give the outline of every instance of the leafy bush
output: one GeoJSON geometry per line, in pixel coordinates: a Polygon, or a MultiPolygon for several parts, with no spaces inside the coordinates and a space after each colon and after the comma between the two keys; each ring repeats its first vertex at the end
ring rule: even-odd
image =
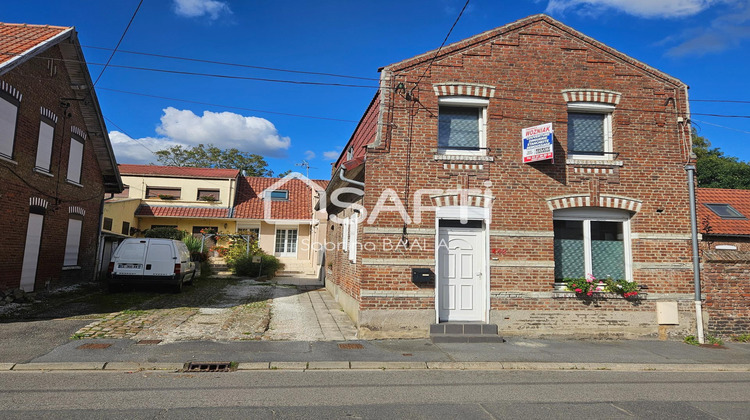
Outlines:
{"type": "Polygon", "coordinates": [[[159,228],[148,229],[144,231],[144,236],[147,238],[161,238],[179,240],[183,240],[183,237],[187,235],[185,231],[181,231],[175,228],[167,227],[161,227],[159,228]]]}
{"type": "MultiPolygon", "coordinates": [[[[721,338],[709,335],[705,335],[704,339],[705,343],[715,346],[722,346],[724,343],[721,338]]],[[[692,345],[700,345],[699,341],[697,337],[692,335],[688,335],[683,339],[684,343],[692,345]]]]}
{"type": "Polygon", "coordinates": [[[750,333],[743,333],[745,334],[740,334],[733,337],[733,340],[739,342],[747,343],[750,342],[750,333]]]}
{"type": "Polygon", "coordinates": [[[270,279],[274,277],[276,272],[283,269],[284,265],[275,256],[264,254],[260,254],[262,263],[253,263],[252,261],[253,255],[245,256],[244,255],[234,260],[231,267],[234,273],[239,276],[244,276],[253,277],[258,276],[260,270],[262,270],[260,274],[265,275],[270,279]]]}
{"type": "Polygon", "coordinates": [[[257,242],[254,238],[250,238],[250,243],[248,248],[248,241],[243,236],[238,234],[239,235],[230,235],[228,239],[229,241],[229,247],[228,251],[224,257],[228,266],[232,267],[236,260],[237,260],[248,255],[257,255],[262,252],[259,247],[257,242]]]}

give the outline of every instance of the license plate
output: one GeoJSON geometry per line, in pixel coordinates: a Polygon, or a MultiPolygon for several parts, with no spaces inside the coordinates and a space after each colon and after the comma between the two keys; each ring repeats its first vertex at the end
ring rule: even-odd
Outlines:
{"type": "Polygon", "coordinates": [[[119,268],[124,269],[139,269],[141,268],[141,264],[121,264],[120,263],[119,268]]]}

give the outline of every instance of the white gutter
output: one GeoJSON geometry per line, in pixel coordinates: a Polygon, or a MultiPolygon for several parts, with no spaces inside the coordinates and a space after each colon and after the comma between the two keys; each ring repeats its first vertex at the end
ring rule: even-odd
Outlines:
{"type": "Polygon", "coordinates": [[[347,182],[351,183],[358,186],[365,187],[365,184],[362,182],[356,181],[345,177],[345,169],[341,166],[339,173],[339,178],[344,181],[347,182]]]}

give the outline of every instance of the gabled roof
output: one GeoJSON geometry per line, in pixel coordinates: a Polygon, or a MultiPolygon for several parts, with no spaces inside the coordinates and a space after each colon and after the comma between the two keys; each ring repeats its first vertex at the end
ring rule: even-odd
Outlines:
{"type": "Polygon", "coordinates": [[[698,214],[698,224],[701,232],[705,235],[750,235],[750,190],[725,189],[713,188],[697,188],[698,214]],[[734,218],[729,219],[721,217],[706,206],[706,204],[727,204],[744,216],[744,219],[734,218]],[[707,232],[706,226],[711,226],[707,232]]]}
{"type": "Polygon", "coordinates": [[[127,175],[154,176],[188,178],[218,178],[222,179],[235,178],[240,174],[240,170],[234,169],[206,168],[184,167],[147,165],[123,164],[119,164],[120,174],[127,175]]]}
{"type": "MultiPolygon", "coordinates": [[[[312,215],[312,188],[299,179],[289,179],[283,185],[276,187],[281,190],[289,190],[288,201],[271,201],[271,218],[275,220],[299,220],[310,219],[312,215]]],[[[264,202],[261,198],[263,191],[276,184],[284,178],[241,177],[238,183],[236,205],[234,211],[234,218],[257,219],[264,219],[264,202]]],[[[311,180],[323,188],[327,185],[327,181],[317,180],[311,180]]]]}
{"type": "MultiPolygon", "coordinates": [[[[439,60],[446,56],[457,53],[481,43],[492,40],[513,31],[518,30],[535,23],[543,21],[563,32],[567,33],[571,36],[577,38],[603,53],[607,54],[621,60],[650,74],[681,86],[687,86],[682,81],[659,70],[633,58],[615,49],[580,32],[545,14],[536,14],[479,34],[443,47],[435,60],[439,60]]],[[[380,70],[386,69],[392,71],[398,71],[418,65],[431,60],[435,57],[437,50],[433,50],[384,67],[380,70]]]]}
{"type": "Polygon", "coordinates": [[[173,206],[154,206],[147,204],[141,204],[135,211],[135,216],[146,217],[170,217],[193,218],[225,218],[229,217],[229,209],[225,208],[207,207],[195,207],[173,206]]]}
{"type": "Polygon", "coordinates": [[[59,46],[75,97],[80,107],[92,145],[102,173],[105,192],[122,192],[122,184],[106,126],[78,38],[74,27],[58,27],[54,26],[0,23],[0,57],[0,76],[11,71],[18,66],[54,46],[59,46]]]}

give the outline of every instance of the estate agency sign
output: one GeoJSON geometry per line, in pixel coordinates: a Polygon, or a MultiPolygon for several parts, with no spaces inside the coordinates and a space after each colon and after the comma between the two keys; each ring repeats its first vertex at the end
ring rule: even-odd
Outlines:
{"type": "Polygon", "coordinates": [[[554,164],[553,141],[553,132],[552,123],[548,123],[532,127],[522,129],[523,157],[523,163],[529,163],[539,161],[552,159],[554,164]]]}

